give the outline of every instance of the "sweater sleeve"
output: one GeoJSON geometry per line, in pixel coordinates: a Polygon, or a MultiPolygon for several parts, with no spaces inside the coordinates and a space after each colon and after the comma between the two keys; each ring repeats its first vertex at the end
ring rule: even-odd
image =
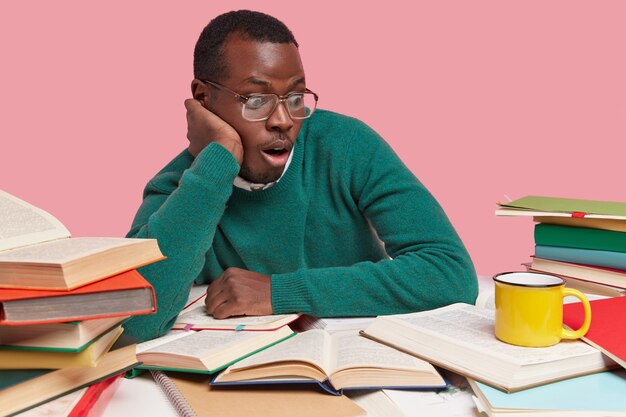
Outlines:
{"type": "Polygon", "coordinates": [[[431,309],[457,302],[474,303],[477,293],[477,280],[472,262],[460,239],[440,206],[429,192],[400,160],[390,147],[374,131],[361,124],[355,131],[345,154],[345,170],[339,183],[356,203],[383,242],[389,258],[374,262],[360,262],[351,266],[299,270],[291,273],[272,275],[272,300],[274,313],[301,312],[323,317],[344,316],[369,316],[404,313],[431,309]]]}
{"type": "MultiPolygon", "coordinates": [[[[163,170],[145,187],[143,201],[135,217],[132,227],[127,236],[138,238],[156,238],[161,249],[167,259],[143,267],[138,270],[154,287],[157,301],[157,313],[151,315],[135,316],[125,324],[125,331],[131,335],[143,340],[160,336],[170,329],[187,300],[190,288],[203,267],[206,254],[210,249],[217,226],[232,192],[232,183],[239,170],[236,160],[225,148],[216,143],[210,143],[181,174],[176,168],[163,170]]],[[[193,159],[186,151],[178,157],[193,159]]]]}

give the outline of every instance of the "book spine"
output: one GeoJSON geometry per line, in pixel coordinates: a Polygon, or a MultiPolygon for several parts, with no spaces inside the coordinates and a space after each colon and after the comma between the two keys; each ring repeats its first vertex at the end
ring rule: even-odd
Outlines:
{"type": "Polygon", "coordinates": [[[534,231],[535,245],[553,246],[621,252],[626,252],[626,233],[613,231],[575,227],[544,224],[536,224],[534,231]]]}
{"type": "Polygon", "coordinates": [[[173,405],[180,417],[197,417],[195,412],[184,397],[164,372],[154,370],[150,370],[151,375],[159,386],[163,391],[172,405],[173,405]]]}

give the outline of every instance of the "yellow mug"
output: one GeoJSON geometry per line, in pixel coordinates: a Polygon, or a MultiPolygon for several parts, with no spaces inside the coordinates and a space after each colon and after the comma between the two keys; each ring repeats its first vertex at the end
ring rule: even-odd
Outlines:
{"type": "Polygon", "coordinates": [[[495,292],[495,335],[499,340],[514,345],[530,347],[547,347],[558,343],[563,339],[575,339],[584,336],[589,328],[591,321],[591,310],[588,300],[580,291],[565,287],[565,281],[560,277],[547,274],[528,272],[506,272],[494,276],[495,292]],[[563,300],[564,296],[573,296],[578,298],[582,301],[585,317],[582,326],[577,330],[569,330],[563,327],[563,300]]]}

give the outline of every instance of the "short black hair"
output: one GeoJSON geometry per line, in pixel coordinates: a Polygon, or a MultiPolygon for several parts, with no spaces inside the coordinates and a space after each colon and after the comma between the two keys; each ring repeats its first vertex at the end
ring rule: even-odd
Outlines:
{"type": "Polygon", "coordinates": [[[206,79],[218,81],[227,76],[227,68],[225,63],[223,46],[230,35],[236,34],[253,41],[279,43],[292,43],[297,47],[299,46],[292,33],[284,23],[269,15],[259,12],[247,10],[239,10],[225,13],[216,17],[208,23],[201,33],[194,50],[194,77],[198,79],[206,79]]]}

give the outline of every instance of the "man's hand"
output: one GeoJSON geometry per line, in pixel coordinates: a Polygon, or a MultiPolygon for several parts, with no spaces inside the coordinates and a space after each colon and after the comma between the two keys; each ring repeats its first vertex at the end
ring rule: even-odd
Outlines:
{"type": "Polygon", "coordinates": [[[249,315],[267,315],[272,314],[271,295],[271,276],[237,268],[228,268],[225,272],[209,285],[205,303],[207,312],[217,318],[224,318],[232,316],[249,315]]]}
{"type": "Polygon", "coordinates": [[[241,165],[243,157],[243,149],[240,137],[236,130],[226,122],[215,114],[203,107],[199,101],[194,99],[186,99],[185,103],[188,128],[187,137],[190,143],[188,150],[195,158],[210,142],[217,142],[229,150],[241,165]]]}

